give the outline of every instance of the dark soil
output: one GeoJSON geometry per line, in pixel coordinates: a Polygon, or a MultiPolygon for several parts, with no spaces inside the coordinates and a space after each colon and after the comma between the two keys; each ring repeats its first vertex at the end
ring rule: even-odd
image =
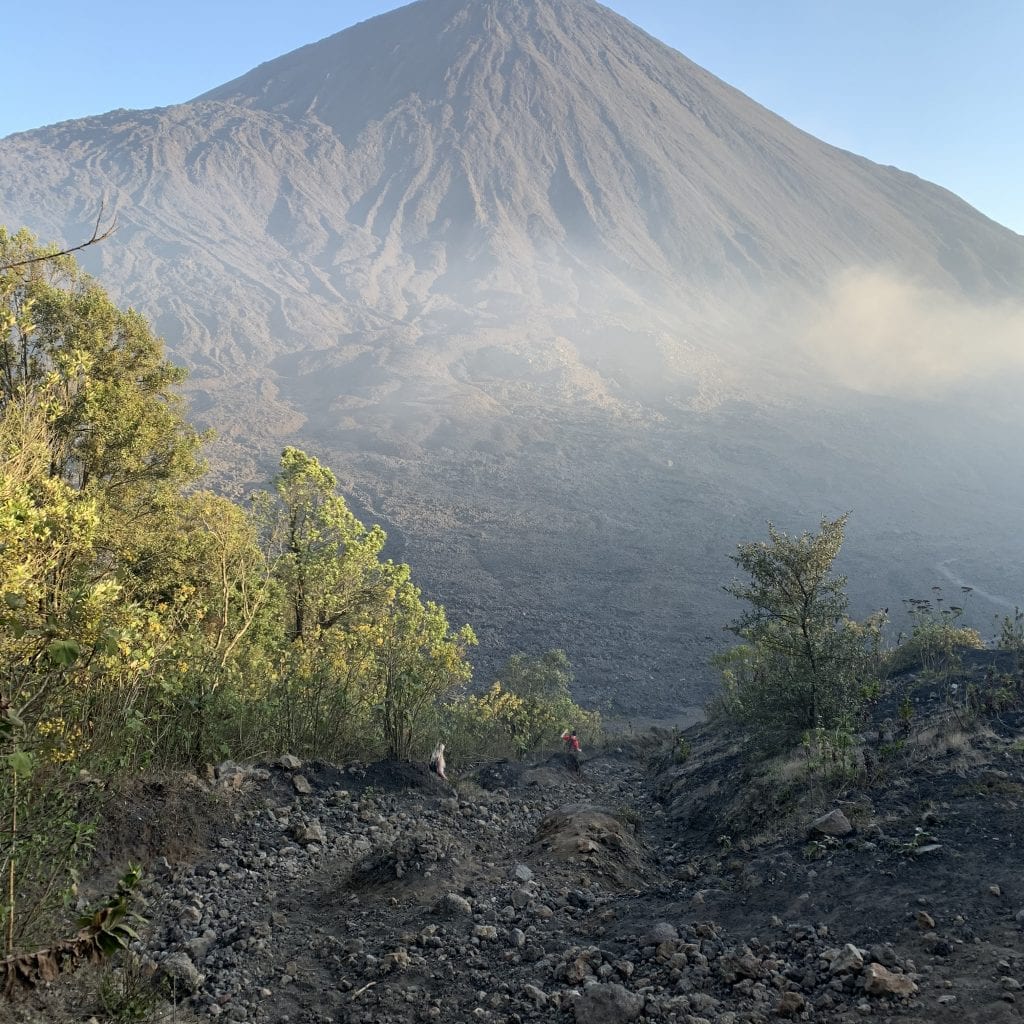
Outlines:
{"type": "MultiPolygon", "coordinates": [[[[1024,1019],[1024,850],[1024,710],[1012,666],[977,654],[942,681],[919,674],[895,678],[865,724],[855,763],[839,778],[810,770],[802,754],[768,763],[751,760],[739,738],[712,724],[687,731],[689,756],[676,763],[677,733],[615,738],[606,748],[586,753],[582,777],[570,775],[557,755],[489,764],[447,786],[420,764],[332,765],[310,762],[296,769],[222,767],[213,783],[146,781],[114,802],[126,849],[150,855],[149,934],[137,957],[160,977],[178,953],[196,970],[196,990],[179,993],[177,1013],[252,1022],[391,1024],[408,1021],[639,1021],[685,1024],[762,1024],[787,1013],[808,1021],[905,1020],[998,1024],[1024,1019]],[[910,998],[873,995],[864,988],[871,962],[915,982],[910,998]],[[844,811],[852,830],[836,839],[813,832],[811,822],[834,807],[844,811]],[[848,943],[865,966],[829,967],[848,943]],[[295,793],[298,774],[310,783],[310,794],[295,793]],[[596,1011],[597,993],[618,1009],[596,1011]],[[142,831],[129,842],[131,820],[142,821],[142,831]]],[[[53,988],[0,1020],[104,1020],[93,991],[83,982],[53,988]]]]}

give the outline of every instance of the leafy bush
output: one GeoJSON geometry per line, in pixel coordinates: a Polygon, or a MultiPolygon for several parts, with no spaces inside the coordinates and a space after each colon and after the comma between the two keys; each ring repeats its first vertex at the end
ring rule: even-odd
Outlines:
{"type": "Polygon", "coordinates": [[[408,566],[383,560],[384,531],[361,524],[338,492],[336,477],[312,456],[287,447],[271,487],[246,507],[197,488],[203,439],[186,421],[179,386],[186,374],[165,360],[162,343],[139,313],[121,310],[72,260],[41,249],[27,232],[11,235],[0,227],[0,751],[0,861],[6,890],[17,892],[0,913],[9,948],[51,929],[50,909],[68,889],[87,837],[72,781],[82,769],[96,776],[290,750],[312,756],[410,756],[427,743],[438,709],[471,678],[467,653],[476,640],[470,627],[452,628],[441,606],[423,599],[408,566]]]}
{"type": "Polygon", "coordinates": [[[674,763],[679,764],[683,764],[687,762],[692,754],[692,748],[690,744],[684,737],[680,737],[673,748],[672,757],[674,763]]]}
{"type": "Polygon", "coordinates": [[[918,669],[935,676],[947,675],[960,667],[960,650],[984,648],[984,642],[976,629],[956,624],[965,611],[959,605],[944,606],[939,588],[933,588],[936,594],[935,600],[913,598],[905,600],[912,623],[911,633],[888,655],[886,668],[893,674],[918,669]]]}
{"type": "Polygon", "coordinates": [[[997,649],[1011,651],[1019,654],[1024,652],[1024,611],[1015,606],[1013,615],[1006,615],[999,622],[999,634],[996,640],[997,649]]]}
{"type": "Polygon", "coordinates": [[[847,727],[838,726],[831,728],[818,728],[805,734],[802,743],[805,754],[808,773],[823,780],[834,782],[852,781],[857,775],[859,768],[856,755],[854,734],[847,727]]]}
{"type": "Polygon", "coordinates": [[[561,733],[567,728],[575,728],[584,746],[596,742],[603,732],[599,712],[585,710],[573,701],[570,690],[572,676],[570,664],[564,652],[555,649],[536,659],[519,653],[510,658],[500,673],[501,677],[485,693],[464,695],[444,706],[438,727],[446,740],[453,763],[471,763],[495,757],[520,757],[532,751],[559,746],[561,733]]]}
{"type": "Polygon", "coordinates": [[[472,765],[491,758],[521,757],[525,750],[522,740],[527,728],[525,704],[521,698],[503,688],[501,682],[496,682],[483,694],[467,694],[444,705],[440,710],[437,725],[438,735],[443,736],[446,743],[446,754],[453,765],[472,765]]]}
{"type": "Polygon", "coordinates": [[[750,579],[732,584],[725,589],[749,606],[728,628],[744,642],[713,660],[724,680],[716,711],[747,729],[759,748],[784,750],[809,732],[850,727],[860,710],[876,676],[883,615],[879,614],[861,624],[846,615],[845,578],[832,575],[832,566],[842,544],[847,516],[843,515],[834,521],[822,520],[820,533],[791,537],[769,524],[769,541],[741,544],[733,561],[750,579]]]}
{"type": "Polygon", "coordinates": [[[0,992],[9,997],[18,990],[30,990],[53,982],[59,975],[72,972],[84,963],[97,964],[128,948],[130,943],[139,939],[133,925],[144,920],[133,909],[136,888],[141,878],[141,870],[132,865],[118,882],[115,892],[103,903],[77,918],[79,929],[72,938],[57,942],[31,953],[10,953],[0,961],[0,992]]]}
{"type": "Polygon", "coordinates": [[[74,891],[79,872],[91,854],[94,825],[78,802],[73,776],[66,766],[47,763],[38,755],[8,743],[8,751],[0,764],[0,807],[4,816],[0,823],[0,873],[4,896],[0,910],[0,931],[7,954],[19,948],[43,943],[61,926],[65,907],[74,891]]]}

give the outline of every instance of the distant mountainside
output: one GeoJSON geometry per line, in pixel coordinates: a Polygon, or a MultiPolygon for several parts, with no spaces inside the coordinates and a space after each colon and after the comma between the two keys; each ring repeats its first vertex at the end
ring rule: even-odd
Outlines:
{"type": "Polygon", "coordinates": [[[944,189],[829,146],[785,122],[606,8],[587,0],[422,0],[267,63],[187,104],[149,111],[118,111],[0,139],[0,223],[28,226],[46,239],[79,239],[103,198],[118,209],[119,231],[85,260],[113,293],[151,316],[177,359],[191,366],[194,415],[221,432],[214,459],[225,486],[264,480],[281,445],[295,442],[328,457],[364,515],[382,521],[429,591],[481,632],[483,673],[508,651],[564,646],[579,669],[581,689],[636,708],[699,698],[706,685],[705,660],[732,610],[720,591],[736,541],[760,534],[766,517],[792,529],[814,526],[819,515],[854,509],[847,558],[861,604],[891,604],[949,578],[979,583],[983,617],[1024,595],[1016,437],[1024,319],[1024,239],[989,220],[944,189]]]}

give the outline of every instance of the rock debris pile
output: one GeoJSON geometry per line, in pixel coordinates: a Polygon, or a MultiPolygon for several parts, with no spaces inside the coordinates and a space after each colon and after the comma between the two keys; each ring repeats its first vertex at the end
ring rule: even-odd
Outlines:
{"type": "Polygon", "coordinates": [[[573,1021],[594,1024],[640,1021],[691,1024],[746,1024],[782,1018],[826,1021],[878,1019],[909,1013],[919,986],[916,965],[887,944],[865,949],[841,941],[825,926],[775,919],[771,939],[742,938],[703,917],[699,889],[665,878],[654,835],[636,836],[631,821],[638,815],[658,817],[631,759],[610,757],[592,765],[581,783],[549,766],[540,784],[490,791],[466,785],[463,793],[432,786],[390,790],[367,785],[365,777],[318,779],[316,770],[248,769],[245,786],[258,793],[256,805],[204,861],[175,868],[152,880],[146,896],[157,924],[144,953],[200,1018],[291,1024],[396,1024],[408,1021],[573,1021]],[[690,911],[668,919],[646,918],[641,894],[679,899],[692,890],[690,911]],[[631,792],[637,797],[630,813],[594,801],[631,792]]]}

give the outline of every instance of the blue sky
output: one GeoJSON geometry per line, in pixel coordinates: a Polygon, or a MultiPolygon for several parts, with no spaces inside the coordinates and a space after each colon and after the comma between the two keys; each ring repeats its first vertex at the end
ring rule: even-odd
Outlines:
{"type": "MultiPolygon", "coordinates": [[[[951,189],[994,219],[1024,234],[1024,2],[1018,0],[672,0],[610,0],[609,6],[758,101],[816,136],[882,163],[893,164],[951,189]]],[[[288,51],[399,5],[395,0],[176,0],[174,5],[123,0],[54,0],[10,5],[3,15],[4,90],[0,91],[0,135],[121,107],[141,108],[179,103],[288,51]]]]}

